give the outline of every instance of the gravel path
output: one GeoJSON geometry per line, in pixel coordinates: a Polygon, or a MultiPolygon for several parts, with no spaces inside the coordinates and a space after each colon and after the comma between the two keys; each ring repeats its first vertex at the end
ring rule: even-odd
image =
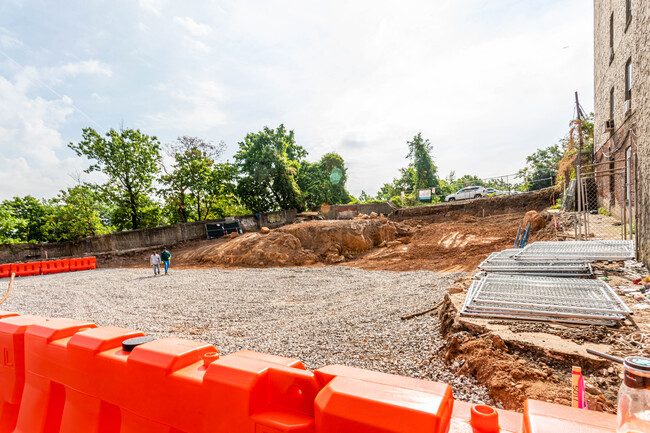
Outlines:
{"type": "Polygon", "coordinates": [[[156,337],[178,336],[213,343],[222,354],[245,349],[298,358],[311,370],[331,364],[342,364],[449,383],[453,386],[455,398],[480,403],[490,403],[485,387],[476,384],[472,378],[455,376],[434,354],[443,342],[437,316],[427,315],[404,321],[399,317],[435,306],[458,274],[439,274],[427,271],[407,272],[371,271],[342,267],[220,270],[171,270],[169,276],[154,277],[148,269],[105,269],[21,278],[16,279],[10,298],[2,306],[3,310],[53,317],[66,317],[92,321],[101,326],[112,325],[139,330],[156,337]]]}

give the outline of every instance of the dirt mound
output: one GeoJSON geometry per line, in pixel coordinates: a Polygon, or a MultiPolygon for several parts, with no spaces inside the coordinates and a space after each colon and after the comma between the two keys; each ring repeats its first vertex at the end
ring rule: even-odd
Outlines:
{"type": "Polygon", "coordinates": [[[391,224],[383,223],[376,218],[366,220],[330,221],[310,221],[282,227],[267,233],[249,233],[239,236],[227,242],[220,242],[176,254],[176,262],[180,265],[215,265],[245,267],[306,266],[322,263],[337,263],[353,258],[355,254],[371,249],[380,244],[394,239],[397,231],[391,224]]]}
{"type": "MultiPolygon", "coordinates": [[[[523,212],[485,217],[465,214],[457,211],[450,211],[439,222],[428,217],[398,221],[391,221],[379,215],[362,217],[352,220],[313,220],[285,226],[263,233],[248,233],[228,239],[194,241],[172,247],[173,267],[178,268],[313,266],[328,264],[338,264],[372,270],[410,271],[429,270],[446,272],[471,271],[492,252],[512,247],[517,230],[524,216],[523,212]]],[[[123,254],[106,257],[101,264],[106,267],[123,266],[143,267],[148,263],[149,250],[138,250],[127,256],[123,254]]],[[[531,235],[529,243],[539,239],[546,229],[531,235]]]]}
{"type": "Polygon", "coordinates": [[[459,214],[451,216],[444,222],[431,223],[427,220],[408,220],[395,224],[399,236],[407,236],[411,239],[409,244],[396,243],[386,248],[377,249],[364,253],[354,260],[346,263],[347,266],[357,266],[369,270],[391,270],[395,271],[432,270],[448,272],[473,270],[492,252],[512,247],[517,230],[523,215],[521,214],[505,215],[482,218],[459,214]]]}
{"type": "Polygon", "coordinates": [[[542,215],[536,211],[532,210],[533,211],[528,211],[525,215],[522,223],[522,227],[526,227],[528,223],[531,223],[531,231],[536,232],[540,230],[546,226],[546,221],[542,215]]]}
{"type": "Polygon", "coordinates": [[[268,234],[250,233],[239,236],[225,243],[219,243],[212,245],[208,245],[192,251],[176,255],[176,261],[180,264],[189,264],[193,263],[207,265],[231,265],[245,267],[292,266],[312,265],[318,262],[318,258],[314,253],[302,248],[299,239],[289,234],[276,232],[272,232],[268,234]]]}

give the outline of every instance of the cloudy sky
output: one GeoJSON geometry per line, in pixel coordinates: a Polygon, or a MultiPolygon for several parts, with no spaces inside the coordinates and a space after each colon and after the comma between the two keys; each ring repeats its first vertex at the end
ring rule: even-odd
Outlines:
{"type": "Polygon", "coordinates": [[[55,1],[3,0],[0,4],[0,200],[19,195],[50,197],[74,182],[71,176],[87,167],[66,145],[81,138],[81,128],[89,126],[101,131],[119,127],[138,128],[166,143],[183,134],[228,144],[226,158],[231,158],[246,133],[285,123],[314,161],[331,150],[343,156],[349,171],[348,189],[357,196],[362,190],[373,194],[406,164],[407,141],[419,131],[433,143],[433,156],[443,178],[451,172],[489,177],[514,173],[525,164],[525,156],[562,138],[573,115],[573,91],[578,91],[585,111],[593,108],[593,8],[591,0],[556,0],[300,1],[197,0],[189,3],[166,0],[55,1]]]}

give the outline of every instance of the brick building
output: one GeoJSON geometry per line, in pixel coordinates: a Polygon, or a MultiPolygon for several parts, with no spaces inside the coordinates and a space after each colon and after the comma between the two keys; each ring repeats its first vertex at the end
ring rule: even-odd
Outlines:
{"type": "Polygon", "coordinates": [[[627,196],[635,214],[637,240],[640,259],[650,263],[650,185],[647,181],[650,177],[650,5],[645,0],[595,0],[594,17],[595,44],[594,59],[595,106],[594,157],[597,172],[601,172],[597,179],[599,205],[615,214],[620,216],[627,196]],[[629,164],[629,174],[620,172],[629,164]]]}

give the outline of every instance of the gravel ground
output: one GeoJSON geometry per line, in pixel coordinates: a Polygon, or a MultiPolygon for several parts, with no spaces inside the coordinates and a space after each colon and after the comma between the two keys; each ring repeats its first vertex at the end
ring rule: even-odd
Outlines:
{"type": "Polygon", "coordinates": [[[426,271],[408,272],[371,271],[342,267],[220,270],[171,270],[170,275],[155,277],[147,269],[105,269],[21,278],[16,279],[10,298],[2,306],[3,310],[53,317],[67,317],[95,322],[100,326],[112,325],[139,330],[156,337],[176,336],[213,343],[222,354],[244,349],[298,358],[311,370],[331,364],[342,364],[449,383],[453,387],[455,399],[481,403],[491,403],[485,388],[477,384],[473,378],[456,376],[435,355],[443,341],[437,317],[428,314],[402,322],[399,317],[432,307],[439,301],[458,274],[440,274],[426,271]]]}

